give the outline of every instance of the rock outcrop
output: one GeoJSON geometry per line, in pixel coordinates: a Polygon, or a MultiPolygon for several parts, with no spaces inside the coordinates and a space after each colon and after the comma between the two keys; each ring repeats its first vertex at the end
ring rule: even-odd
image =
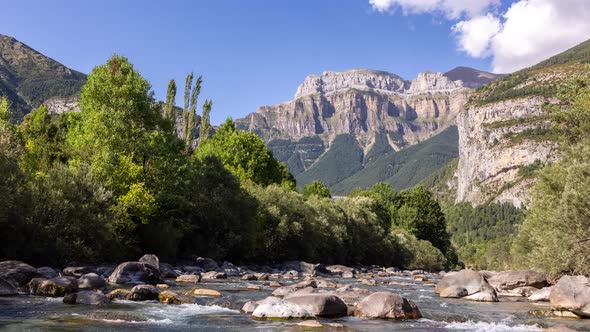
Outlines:
{"type": "Polygon", "coordinates": [[[518,207],[526,206],[529,199],[529,189],[533,181],[524,170],[527,168],[532,169],[557,159],[557,143],[539,138],[544,131],[549,130],[550,123],[543,105],[550,101],[543,97],[528,97],[503,101],[481,106],[473,106],[458,115],[457,122],[459,133],[459,161],[456,173],[457,185],[457,202],[470,202],[478,205],[491,201],[501,203],[510,203],[518,207]]]}
{"type": "Polygon", "coordinates": [[[590,317],[590,279],[584,276],[564,276],[559,279],[556,285],[553,286],[550,293],[549,300],[551,305],[554,309],[570,311],[579,316],[590,317]]]}

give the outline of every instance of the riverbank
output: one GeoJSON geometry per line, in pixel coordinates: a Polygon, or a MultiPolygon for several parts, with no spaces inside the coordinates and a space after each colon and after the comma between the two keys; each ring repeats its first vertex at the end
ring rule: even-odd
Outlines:
{"type": "MultiPolygon", "coordinates": [[[[467,272],[433,273],[422,271],[403,271],[394,268],[329,266],[309,264],[304,262],[290,262],[273,266],[236,266],[228,262],[220,264],[209,259],[196,258],[193,265],[172,266],[159,262],[155,256],[147,255],[138,262],[129,262],[117,266],[87,267],[70,267],[59,270],[47,268],[34,268],[24,263],[0,262],[0,277],[10,284],[18,283],[15,295],[0,297],[0,328],[42,330],[78,330],[93,331],[107,328],[118,331],[133,330],[139,326],[145,331],[174,330],[261,330],[278,331],[303,329],[298,324],[311,319],[318,322],[305,322],[309,326],[321,326],[328,330],[384,331],[393,329],[411,331],[463,330],[468,331],[540,331],[546,327],[565,326],[581,331],[590,330],[590,321],[579,319],[551,318],[537,313],[553,311],[550,302],[532,302],[526,297],[493,290],[496,294],[498,302],[477,302],[455,297],[440,297],[441,288],[456,276],[467,272]]],[[[492,272],[481,273],[475,272],[486,282],[500,279],[504,288],[519,284],[518,277],[493,279],[492,272]]],[[[526,275],[524,281],[537,286],[545,285],[526,275]]],[[[464,281],[473,284],[468,278],[455,279],[455,286],[464,281]]]]}

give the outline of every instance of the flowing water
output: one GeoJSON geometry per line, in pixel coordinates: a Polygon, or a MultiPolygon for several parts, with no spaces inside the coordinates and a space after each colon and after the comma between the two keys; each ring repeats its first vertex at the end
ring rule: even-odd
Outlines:
{"type": "MultiPolygon", "coordinates": [[[[215,289],[224,293],[222,298],[198,298],[197,304],[169,305],[152,302],[119,301],[105,307],[62,304],[62,298],[49,298],[23,295],[15,297],[0,298],[0,330],[15,331],[211,331],[303,331],[294,325],[297,321],[268,322],[251,320],[251,316],[238,312],[242,305],[249,300],[258,300],[269,296],[273,289],[265,287],[263,291],[248,291],[244,288],[250,284],[262,284],[262,282],[246,282],[231,278],[217,282],[205,282],[195,285],[179,284],[170,288],[174,291],[182,292],[195,287],[215,289]]],[[[532,304],[522,299],[504,298],[498,303],[482,303],[451,299],[441,299],[434,292],[434,286],[412,281],[410,277],[392,277],[379,279],[411,284],[406,286],[393,286],[389,285],[365,286],[374,291],[391,291],[413,300],[421,310],[424,319],[409,321],[368,320],[352,317],[324,321],[343,324],[348,330],[366,331],[539,331],[551,326],[566,326],[581,331],[590,331],[590,321],[536,317],[528,314],[530,310],[550,309],[547,304],[532,304]]],[[[347,279],[336,279],[345,283],[347,279]]]]}

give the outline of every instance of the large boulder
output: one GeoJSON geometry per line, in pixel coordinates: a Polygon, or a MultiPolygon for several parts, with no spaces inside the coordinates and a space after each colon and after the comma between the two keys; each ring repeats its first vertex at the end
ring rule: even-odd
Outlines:
{"type": "Polygon", "coordinates": [[[95,273],[91,273],[83,275],[78,279],[77,284],[78,282],[78,288],[83,289],[98,289],[106,287],[106,279],[99,275],[95,273]]]}
{"type": "Polygon", "coordinates": [[[149,264],[138,262],[126,262],[117,266],[117,267],[109,277],[107,282],[115,284],[139,284],[137,283],[155,284],[164,283],[158,270],[149,264]]]}
{"type": "Polygon", "coordinates": [[[552,288],[550,293],[549,300],[551,305],[554,309],[571,311],[577,315],[586,317],[590,317],[590,279],[584,276],[562,276],[559,280],[552,288]]]}
{"type": "Polygon", "coordinates": [[[106,305],[110,303],[109,298],[102,293],[93,291],[81,291],[77,293],[72,293],[64,296],[63,302],[67,304],[73,304],[94,305],[100,306],[102,305],[106,305]]]}
{"type": "Polygon", "coordinates": [[[152,285],[136,285],[131,290],[131,295],[130,299],[133,301],[142,301],[159,300],[159,292],[157,288],[152,285]]]}
{"type": "Polygon", "coordinates": [[[239,276],[240,274],[240,269],[232,263],[225,261],[220,268],[219,270],[218,268],[218,272],[222,272],[226,274],[228,276],[239,276]]]}
{"type": "Polygon", "coordinates": [[[512,290],[519,287],[530,286],[539,289],[548,285],[546,277],[539,273],[528,270],[520,270],[516,271],[504,271],[495,274],[488,279],[489,284],[498,291],[512,290]]]}
{"type": "Polygon", "coordinates": [[[76,292],[78,289],[78,285],[76,277],[59,277],[50,279],[34,278],[29,282],[28,286],[30,294],[34,295],[52,297],[61,297],[67,294],[76,292]]]}
{"type": "Polygon", "coordinates": [[[13,287],[17,288],[25,286],[34,278],[41,276],[34,267],[23,262],[14,260],[9,261],[4,261],[0,262],[0,278],[1,278],[10,283],[13,287]]]}
{"type": "Polygon", "coordinates": [[[42,267],[40,268],[36,268],[40,278],[41,277],[47,279],[49,279],[54,278],[59,276],[59,272],[56,270],[50,267],[42,267]]]}
{"type": "Polygon", "coordinates": [[[63,269],[63,275],[68,276],[72,276],[78,278],[82,276],[83,275],[91,273],[97,273],[96,268],[89,266],[78,266],[76,267],[67,267],[63,269]]]}
{"type": "Polygon", "coordinates": [[[467,291],[467,295],[471,295],[488,288],[489,285],[483,276],[479,273],[475,271],[466,269],[453,274],[449,273],[444,276],[435,287],[435,293],[441,295],[445,295],[449,297],[459,297],[456,295],[465,293],[460,289],[464,289],[467,291]]]}
{"type": "Polygon", "coordinates": [[[545,287],[541,289],[534,292],[528,296],[528,300],[534,302],[545,301],[549,301],[552,288],[553,287],[545,287]]]}
{"type": "Polygon", "coordinates": [[[16,295],[18,294],[17,290],[12,284],[1,278],[0,279],[0,296],[11,296],[16,295]]]}
{"type": "Polygon", "coordinates": [[[277,319],[300,319],[312,316],[308,311],[298,304],[274,297],[269,297],[259,303],[258,307],[253,311],[252,316],[255,319],[263,320],[270,319],[274,320],[277,319]]]}
{"type": "Polygon", "coordinates": [[[389,292],[378,292],[370,295],[365,298],[358,303],[355,309],[355,315],[361,317],[387,319],[418,319],[422,317],[421,313],[417,306],[411,301],[404,298],[397,294],[389,292]]]}
{"type": "Polygon", "coordinates": [[[447,298],[461,298],[469,295],[467,290],[463,287],[458,285],[452,285],[452,286],[441,289],[440,293],[440,297],[447,298]]]}
{"type": "Polygon", "coordinates": [[[197,257],[195,261],[197,267],[199,267],[206,271],[214,271],[220,268],[217,262],[212,259],[208,258],[201,257],[197,257]]]}
{"type": "Polygon", "coordinates": [[[106,278],[108,278],[116,268],[115,266],[101,266],[96,268],[96,273],[106,278]]]}
{"type": "Polygon", "coordinates": [[[158,270],[160,270],[160,266],[159,259],[156,255],[152,254],[145,254],[138,260],[139,262],[147,264],[153,267],[158,270]]]}
{"type": "Polygon", "coordinates": [[[341,299],[334,295],[326,294],[307,294],[305,295],[293,296],[285,299],[289,302],[297,304],[305,309],[312,315],[318,317],[334,318],[335,317],[342,317],[347,315],[347,306],[341,299]]]}
{"type": "Polygon", "coordinates": [[[162,278],[175,278],[179,276],[179,275],[170,264],[161,262],[160,261],[159,266],[160,274],[162,278]]]}

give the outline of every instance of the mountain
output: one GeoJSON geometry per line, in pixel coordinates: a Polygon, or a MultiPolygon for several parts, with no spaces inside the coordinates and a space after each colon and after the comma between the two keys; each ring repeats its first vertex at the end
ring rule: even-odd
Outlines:
{"type": "Polygon", "coordinates": [[[406,80],[395,74],[375,70],[359,69],[338,72],[327,71],[320,75],[309,75],[297,89],[293,100],[273,106],[264,106],[242,119],[235,120],[238,128],[251,131],[262,137],[278,159],[285,162],[301,186],[313,180],[320,180],[328,184],[336,194],[344,194],[358,186],[369,186],[378,181],[387,181],[400,188],[418,183],[431,172],[433,167],[442,166],[458,155],[456,129],[449,129],[455,122],[456,115],[462,110],[474,88],[480,87],[498,76],[462,66],[446,73],[422,72],[413,81],[406,80]],[[430,145],[404,151],[443,132],[447,133],[430,145]],[[409,172],[412,167],[416,173],[409,172]]]}
{"type": "Polygon", "coordinates": [[[13,120],[18,121],[33,108],[37,107],[48,100],[58,97],[52,104],[68,104],[67,98],[78,96],[86,80],[86,75],[68,68],[54,60],[42,54],[13,38],[5,35],[0,35],[0,96],[7,96],[11,102],[14,111],[13,120]],[[60,101],[63,96],[66,100],[60,101]]]}
{"type": "Polygon", "coordinates": [[[465,111],[460,113],[457,119],[459,135],[459,159],[454,177],[456,182],[451,185],[457,188],[456,202],[470,202],[477,205],[489,202],[510,203],[516,206],[527,205],[529,200],[529,189],[535,180],[534,171],[544,164],[552,162],[559,158],[559,145],[546,111],[546,105],[559,103],[558,96],[559,87],[578,75],[587,71],[587,65],[590,61],[590,40],[531,67],[506,76],[479,89],[472,95],[465,111]]]}

